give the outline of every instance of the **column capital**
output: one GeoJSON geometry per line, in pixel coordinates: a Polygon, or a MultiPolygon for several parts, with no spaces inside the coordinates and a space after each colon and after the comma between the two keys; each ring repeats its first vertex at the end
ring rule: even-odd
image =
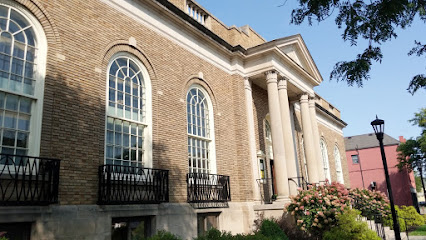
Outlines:
{"type": "Polygon", "coordinates": [[[270,70],[265,72],[266,78],[266,80],[267,84],[272,83],[276,83],[277,81],[278,74],[277,73],[275,70],[270,70]]]}
{"type": "Polygon", "coordinates": [[[315,108],[315,104],[317,99],[315,95],[309,95],[309,106],[313,108],[315,108]]]}
{"type": "Polygon", "coordinates": [[[288,79],[285,77],[280,77],[278,80],[278,90],[287,90],[287,83],[288,79]]]}
{"type": "Polygon", "coordinates": [[[247,90],[252,91],[252,83],[249,79],[248,77],[244,77],[244,88],[247,90]]]}
{"type": "Polygon", "coordinates": [[[300,103],[308,103],[308,97],[309,99],[308,93],[304,93],[300,95],[300,103]]]}

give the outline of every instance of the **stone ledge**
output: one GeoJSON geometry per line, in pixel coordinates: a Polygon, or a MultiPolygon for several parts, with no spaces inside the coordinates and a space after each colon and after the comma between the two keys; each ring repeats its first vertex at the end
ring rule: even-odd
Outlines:
{"type": "Polygon", "coordinates": [[[253,207],[254,211],[258,211],[273,210],[284,210],[284,205],[288,202],[275,202],[272,204],[254,205],[253,207]]]}

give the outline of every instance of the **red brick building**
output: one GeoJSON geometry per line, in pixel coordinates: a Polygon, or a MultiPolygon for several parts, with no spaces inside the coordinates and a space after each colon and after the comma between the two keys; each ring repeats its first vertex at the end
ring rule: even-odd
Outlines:
{"type": "MultiPolygon", "coordinates": [[[[374,133],[366,134],[348,137],[345,137],[346,154],[350,179],[352,188],[366,188],[371,190],[374,189],[387,194],[387,190],[381,154],[379,143],[374,133]]],[[[385,152],[394,200],[396,205],[413,205],[413,196],[416,196],[414,176],[413,172],[409,173],[405,170],[399,171],[396,166],[398,163],[397,154],[398,154],[396,150],[400,143],[406,140],[402,137],[400,137],[399,141],[393,138],[388,135],[384,134],[384,140],[383,140],[385,152]]]]}

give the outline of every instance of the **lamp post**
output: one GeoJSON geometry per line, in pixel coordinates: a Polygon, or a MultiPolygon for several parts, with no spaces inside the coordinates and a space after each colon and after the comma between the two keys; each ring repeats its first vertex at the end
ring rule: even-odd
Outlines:
{"type": "Polygon", "coordinates": [[[384,132],[384,120],[379,119],[378,120],[377,115],[375,120],[371,122],[371,124],[373,128],[380,145],[381,154],[385,173],[386,183],[389,195],[389,197],[391,208],[393,222],[395,237],[396,240],[401,240],[399,224],[398,223],[397,217],[394,205],[392,190],[390,181],[389,176],[386,158],[384,150],[383,140],[384,132]]]}

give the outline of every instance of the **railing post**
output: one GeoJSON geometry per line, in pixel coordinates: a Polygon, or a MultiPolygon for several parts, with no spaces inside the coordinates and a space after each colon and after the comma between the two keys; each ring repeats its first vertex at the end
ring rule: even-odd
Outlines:
{"type": "Polygon", "coordinates": [[[106,177],[107,175],[106,184],[106,193],[104,201],[108,202],[110,200],[111,194],[111,177],[112,167],[114,166],[109,165],[105,165],[104,167],[104,171],[106,171],[106,177]]]}

